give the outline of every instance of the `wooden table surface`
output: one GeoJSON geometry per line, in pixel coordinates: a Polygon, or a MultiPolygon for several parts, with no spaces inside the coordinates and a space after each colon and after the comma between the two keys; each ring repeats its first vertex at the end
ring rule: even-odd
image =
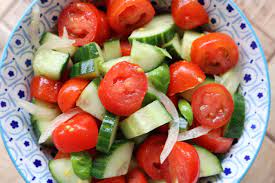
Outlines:
{"type": "MultiPolygon", "coordinates": [[[[275,7],[274,0],[236,0],[237,3],[243,10],[252,23],[259,37],[264,49],[268,61],[272,88],[272,91],[275,91],[275,30],[274,32],[275,24],[275,7]]],[[[275,105],[273,102],[271,109],[271,116],[267,133],[261,151],[252,167],[242,182],[249,183],[275,183],[275,154],[274,156],[275,148],[275,105]]],[[[32,0],[0,0],[0,54],[7,40],[11,30],[25,9],[32,0]]],[[[2,140],[0,140],[0,173],[1,183],[7,183],[24,182],[17,172],[8,156],[3,144],[2,140]]],[[[272,95],[272,101],[275,101],[275,95],[272,95]]]]}

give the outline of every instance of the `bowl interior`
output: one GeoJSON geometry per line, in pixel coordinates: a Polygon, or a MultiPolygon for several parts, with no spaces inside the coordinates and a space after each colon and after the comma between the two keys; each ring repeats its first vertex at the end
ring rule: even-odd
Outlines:
{"type": "MultiPolygon", "coordinates": [[[[37,144],[37,140],[32,131],[29,114],[25,111],[17,106],[15,102],[16,98],[30,100],[30,95],[29,86],[33,73],[32,69],[33,47],[30,42],[29,30],[31,9],[34,4],[39,4],[41,11],[41,33],[45,31],[49,30],[55,26],[59,13],[70,0],[35,0],[27,10],[12,34],[2,56],[2,65],[0,77],[0,108],[1,132],[4,143],[11,158],[16,167],[26,182],[45,182],[50,183],[54,181],[48,169],[47,163],[48,159],[52,158],[50,151],[42,148],[37,144]]],[[[226,33],[232,36],[238,45],[240,52],[240,63],[242,70],[241,74],[242,80],[240,89],[246,100],[246,116],[245,129],[242,136],[226,156],[222,164],[224,171],[220,176],[205,179],[201,181],[228,182],[239,182],[252,164],[261,146],[268,122],[270,105],[270,94],[269,79],[267,65],[261,46],[249,22],[235,4],[230,0],[199,0],[208,11],[210,18],[210,26],[212,30],[226,33]]],[[[158,0],[157,3],[165,6],[170,3],[169,0],[158,0]]]]}

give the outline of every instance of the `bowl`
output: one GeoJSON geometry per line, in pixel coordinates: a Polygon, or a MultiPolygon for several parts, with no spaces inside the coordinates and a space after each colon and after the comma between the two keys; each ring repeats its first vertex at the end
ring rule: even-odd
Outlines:
{"type": "MultiPolygon", "coordinates": [[[[52,158],[51,152],[38,145],[37,139],[32,131],[29,114],[15,104],[15,98],[30,100],[30,92],[29,88],[31,79],[33,75],[32,62],[34,51],[34,47],[30,42],[29,28],[32,8],[35,4],[39,5],[41,12],[40,18],[41,22],[41,33],[45,31],[49,30],[55,26],[59,13],[70,0],[35,0],[29,6],[13,31],[5,48],[2,55],[0,81],[0,109],[1,135],[8,153],[18,171],[26,182],[37,182],[50,183],[54,182],[47,165],[48,160],[52,158]]],[[[240,89],[245,98],[246,104],[246,115],[245,128],[242,137],[235,143],[230,151],[226,156],[222,163],[223,169],[223,173],[219,176],[203,179],[202,182],[240,182],[247,172],[253,163],[259,151],[267,129],[270,110],[270,84],[267,63],[260,43],[251,25],[245,16],[234,2],[230,0],[198,0],[207,9],[210,19],[210,26],[213,31],[224,32],[232,36],[239,47],[240,52],[241,72],[241,84],[240,89]]],[[[159,0],[154,3],[167,6],[171,2],[162,0],[159,0]]]]}

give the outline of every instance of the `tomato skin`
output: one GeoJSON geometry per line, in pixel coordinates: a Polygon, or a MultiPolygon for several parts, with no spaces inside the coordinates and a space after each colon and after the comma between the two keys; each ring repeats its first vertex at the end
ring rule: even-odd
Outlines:
{"type": "Polygon", "coordinates": [[[147,180],[143,172],[138,169],[139,168],[135,168],[129,172],[127,176],[127,183],[147,183],[147,180]]]}
{"type": "Polygon", "coordinates": [[[127,41],[121,41],[120,43],[122,56],[130,56],[131,52],[131,44],[127,41]]]}
{"type": "Polygon", "coordinates": [[[198,123],[203,126],[206,126],[210,128],[219,128],[225,125],[230,119],[234,110],[234,104],[232,96],[224,86],[216,83],[212,83],[203,86],[197,89],[194,93],[192,97],[192,103],[191,103],[194,116],[197,122],[198,123]]]}
{"type": "Polygon", "coordinates": [[[58,81],[51,80],[44,77],[38,76],[34,76],[31,82],[31,96],[43,101],[51,103],[56,103],[57,101],[57,99],[58,93],[62,86],[62,83],[58,81]]]}
{"type": "Polygon", "coordinates": [[[58,151],[58,152],[54,158],[55,160],[60,159],[66,158],[70,158],[70,154],[68,153],[64,153],[60,151],[58,151]]]}
{"type": "Polygon", "coordinates": [[[98,10],[100,19],[100,24],[99,24],[101,28],[100,29],[100,30],[97,35],[96,42],[100,44],[104,43],[107,39],[109,39],[111,35],[110,30],[110,29],[107,18],[106,14],[102,11],[98,10]]]}
{"type": "Polygon", "coordinates": [[[125,176],[120,176],[118,177],[109,178],[99,181],[97,182],[99,183],[126,183],[125,176]]]}
{"type": "Polygon", "coordinates": [[[192,63],[198,64],[205,73],[214,75],[217,74],[222,74],[234,67],[238,62],[239,56],[238,46],[236,44],[233,39],[229,36],[223,33],[210,33],[208,34],[203,36],[195,40],[192,44],[191,53],[191,57],[192,63]]]}
{"type": "Polygon", "coordinates": [[[188,62],[184,61],[180,61],[175,63],[170,66],[170,82],[168,90],[168,96],[172,96],[176,94],[176,93],[180,93],[192,88],[193,88],[204,81],[206,77],[202,70],[195,64],[188,62]]]}
{"type": "Polygon", "coordinates": [[[150,21],[151,21],[155,14],[155,11],[150,1],[146,0],[111,0],[106,4],[108,4],[107,13],[109,24],[114,31],[121,34],[126,35],[130,34],[132,31],[140,27],[141,27],[150,21]]]}
{"type": "Polygon", "coordinates": [[[136,111],[141,108],[143,100],[147,90],[148,86],[147,80],[146,76],[144,72],[138,65],[132,64],[128,62],[121,62],[112,67],[107,73],[104,78],[101,82],[98,91],[98,95],[104,107],[109,111],[117,115],[122,116],[128,116],[136,111]]]}
{"type": "Polygon", "coordinates": [[[64,153],[79,152],[81,151],[90,149],[95,147],[97,142],[98,134],[98,129],[95,121],[93,117],[87,113],[82,113],[78,114],[69,120],[60,125],[54,130],[53,135],[53,141],[56,148],[60,151],[64,153]]]}
{"type": "Polygon", "coordinates": [[[74,78],[69,80],[63,85],[58,94],[58,105],[62,112],[65,112],[75,107],[77,99],[85,88],[89,83],[89,81],[88,80],[78,79],[74,78]]]}
{"type": "Polygon", "coordinates": [[[206,11],[200,3],[196,0],[172,0],[172,6],[171,4],[172,11],[172,15],[175,22],[180,28],[185,30],[192,29],[196,28],[197,27],[208,23],[209,21],[208,15],[206,11]]]}
{"type": "Polygon", "coordinates": [[[226,138],[222,137],[222,128],[217,128],[219,129],[214,129],[207,134],[192,140],[194,142],[200,146],[204,147],[205,148],[214,153],[225,153],[229,151],[232,145],[233,141],[234,140],[230,138],[226,138]]]}

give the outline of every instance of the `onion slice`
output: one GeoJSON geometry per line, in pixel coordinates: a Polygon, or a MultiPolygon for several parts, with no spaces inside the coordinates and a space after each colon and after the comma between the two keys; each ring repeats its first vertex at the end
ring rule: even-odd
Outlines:
{"type": "Polygon", "coordinates": [[[180,133],[178,137],[178,141],[184,141],[200,137],[201,136],[208,134],[212,129],[207,127],[201,126],[194,128],[190,130],[180,133]]]}
{"type": "Polygon", "coordinates": [[[36,47],[34,48],[38,48],[40,46],[39,39],[40,20],[40,9],[38,5],[35,5],[32,10],[31,17],[30,30],[29,34],[30,32],[30,37],[31,43],[36,47]]]}
{"type": "Polygon", "coordinates": [[[44,44],[43,45],[39,47],[38,51],[42,50],[43,49],[47,49],[52,50],[50,49],[54,50],[58,49],[71,47],[75,42],[75,40],[65,39],[61,39],[57,41],[55,40],[49,41],[44,44]]]}

